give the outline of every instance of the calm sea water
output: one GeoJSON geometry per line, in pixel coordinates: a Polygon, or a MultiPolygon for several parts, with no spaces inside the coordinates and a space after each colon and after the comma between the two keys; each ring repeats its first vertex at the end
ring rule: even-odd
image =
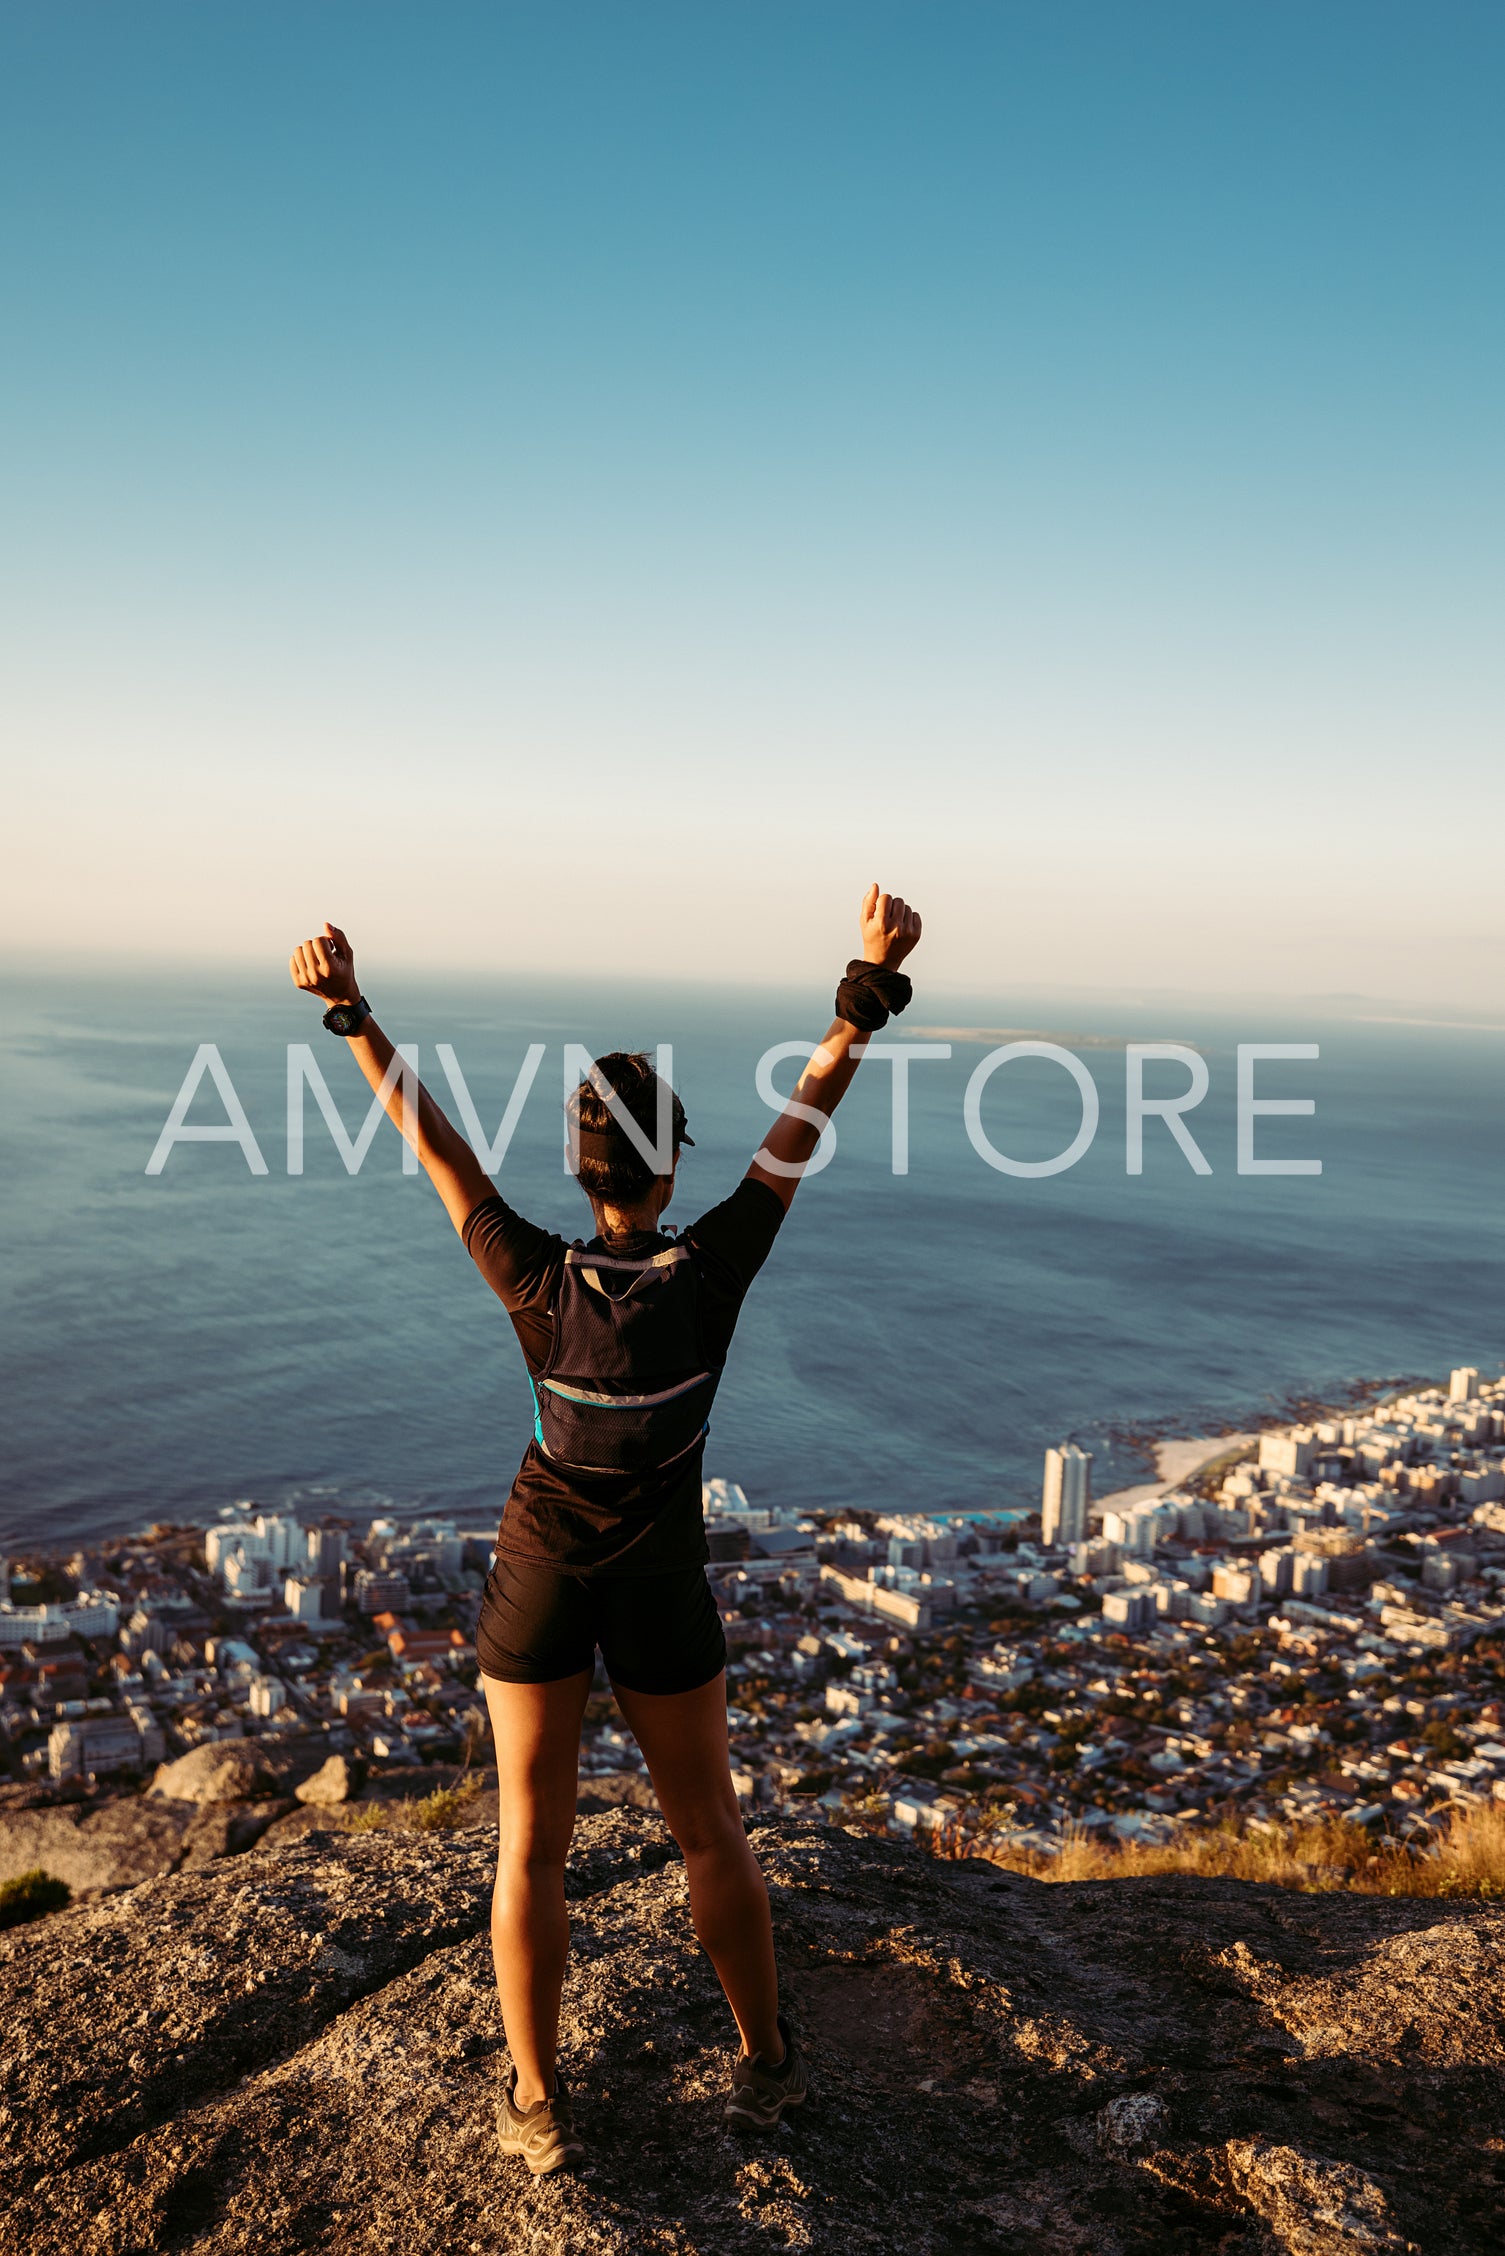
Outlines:
{"type": "MultiPolygon", "coordinates": [[[[1199,1431],[1309,1390],[1329,1396],[1360,1378],[1433,1374],[1462,1359],[1497,1370],[1505,1353],[1505,1035],[1128,1001],[925,998],[893,1032],[913,1040],[918,1023],[1091,1032],[1107,1045],[1080,1050],[1102,1094],[1094,1147],[1069,1173],[1026,1181],[994,1172],[967,1143],[962,1097],[985,1044],[914,1070],[910,1173],[889,1173],[890,1070],[868,1065],[840,1115],[838,1159],[805,1187],[746,1309],[713,1423],[707,1465],[766,1501],[934,1510],[1031,1503],[1043,1447],[1070,1433],[1102,1451],[1098,1490],[1138,1470],[1116,1434],[1135,1424],[1199,1431]],[[1201,1178],[1153,1123],[1142,1177],[1125,1174],[1123,1037],[1193,1039],[1206,1051],[1212,1091],[1191,1120],[1214,1170],[1201,1178]],[[1260,1093],[1316,1096],[1316,1117],[1260,1123],[1261,1150],[1323,1160],[1320,1177],[1242,1177],[1235,1171],[1235,1041],[1317,1041],[1320,1061],[1262,1067],[1260,1093]]],[[[472,1525],[496,1518],[529,1429],[528,1391],[506,1316],[473,1272],[426,1182],[401,1175],[399,1140],[386,1128],[352,1179],[310,1103],[306,1174],[286,1175],[286,1043],[310,1040],[352,1128],[364,1114],[365,1088],[311,1006],[275,981],[100,977],[8,981],[0,1207],[4,1273],[0,1544],[48,1543],[213,1510],[235,1498],[458,1511],[472,1525]],[[143,1171],[197,1044],[217,1042],[269,1164],[256,1178],[234,1144],[180,1145],[157,1178],[143,1171]]],[[[684,1221],[733,1187],[770,1116],[754,1092],[754,1065],[769,1044],[823,1031],[827,996],[522,985],[454,989],[381,986],[381,1017],[445,1094],[432,1046],[452,1042],[490,1132],[530,1041],[549,1047],[500,1179],[513,1204],[571,1236],[588,1228],[587,1208],[560,1164],[562,1042],[601,1048],[671,1042],[697,1148],[685,1158],[675,1216],[684,1221]]],[[[985,1098],[984,1125],[1015,1157],[1041,1157],[1069,1143],[1080,1115],[1077,1090],[1058,1066],[1013,1066],[985,1098]]],[[[189,1119],[211,1124],[225,1115],[206,1080],[189,1119]]]]}

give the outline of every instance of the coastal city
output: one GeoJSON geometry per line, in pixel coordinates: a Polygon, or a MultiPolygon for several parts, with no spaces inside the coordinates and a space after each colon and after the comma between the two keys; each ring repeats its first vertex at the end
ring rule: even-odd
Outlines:
{"type": "MultiPolygon", "coordinates": [[[[1505,1796],[1505,1380],[1460,1366],[1444,1382],[1296,1424],[1162,1449],[1159,1479],[1094,1500],[1092,1455],[1068,1440],[1046,1451],[1039,1508],[932,1514],[907,1497],[887,1509],[795,1514],[717,1477],[703,1488],[711,1581],[725,1622],[733,1782],[748,1810],[807,1811],[957,1846],[1020,1845],[1047,1855],[1069,1838],[1164,1841],[1181,1825],[1231,1819],[1248,1826],[1336,1816],[1415,1839],[1454,1807],[1505,1796]]],[[[130,1790],[203,1743],[253,1739],[313,1766],[343,1754],[373,1777],[490,1760],[473,1636],[496,1532],[442,1518],[304,1519],[242,1500],[200,1526],[167,1525],[0,1567],[0,1756],[7,1778],[43,1799],[130,1790]]],[[[599,1674],[581,1742],[582,1789],[644,1785],[635,1744],[599,1674]]]]}

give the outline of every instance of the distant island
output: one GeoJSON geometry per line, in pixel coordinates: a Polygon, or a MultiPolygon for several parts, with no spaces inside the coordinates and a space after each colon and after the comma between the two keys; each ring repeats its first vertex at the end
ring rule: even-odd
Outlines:
{"type": "Polygon", "coordinates": [[[1017,1028],[992,1028],[957,1026],[916,1026],[908,1031],[921,1038],[992,1045],[1023,1041],[1040,1041],[1071,1049],[1124,1050],[1132,1043],[1171,1046],[1199,1050],[1204,1046],[1183,1037],[1104,1034],[1017,1028]]]}

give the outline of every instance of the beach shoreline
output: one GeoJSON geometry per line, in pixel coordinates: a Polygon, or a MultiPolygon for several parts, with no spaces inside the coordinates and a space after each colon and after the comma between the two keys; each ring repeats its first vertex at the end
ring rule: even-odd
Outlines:
{"type": "Polygon", "coordinates": [[[1231,1431],[1215,1436],[1165,1438],[1153,1444],[1157,1475],[1155,1480],[1125,1487],[1091,1501],[1090,1517],[1099,1518],[1105,1510],[1122,1510],[1138,1502],[1158,1499],[1190,1479],[1209,1464],[1235,1450],[1253,1446],[1259,1437],[1256,1433],[1231,1431]]]}

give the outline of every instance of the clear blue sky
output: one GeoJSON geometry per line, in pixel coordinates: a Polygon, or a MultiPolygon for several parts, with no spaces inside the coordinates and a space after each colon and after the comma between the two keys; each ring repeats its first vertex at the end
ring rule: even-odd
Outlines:
{"type": "Polygon", "coordinates": [[[771,4],[90,4],[0,6],[4,658],[16,844],[0,939],[279,958],[328,912],[377,958],[793,973],[844,948],[849,900],[874,873],[927,908],[937,978],[1349,990],[1477,1006],[1494,991],[1501,939],[1502,473],[1505,14],[1495,5],[771,4]],[[625,865],[661,878],[624,903],[625,865]]]}

